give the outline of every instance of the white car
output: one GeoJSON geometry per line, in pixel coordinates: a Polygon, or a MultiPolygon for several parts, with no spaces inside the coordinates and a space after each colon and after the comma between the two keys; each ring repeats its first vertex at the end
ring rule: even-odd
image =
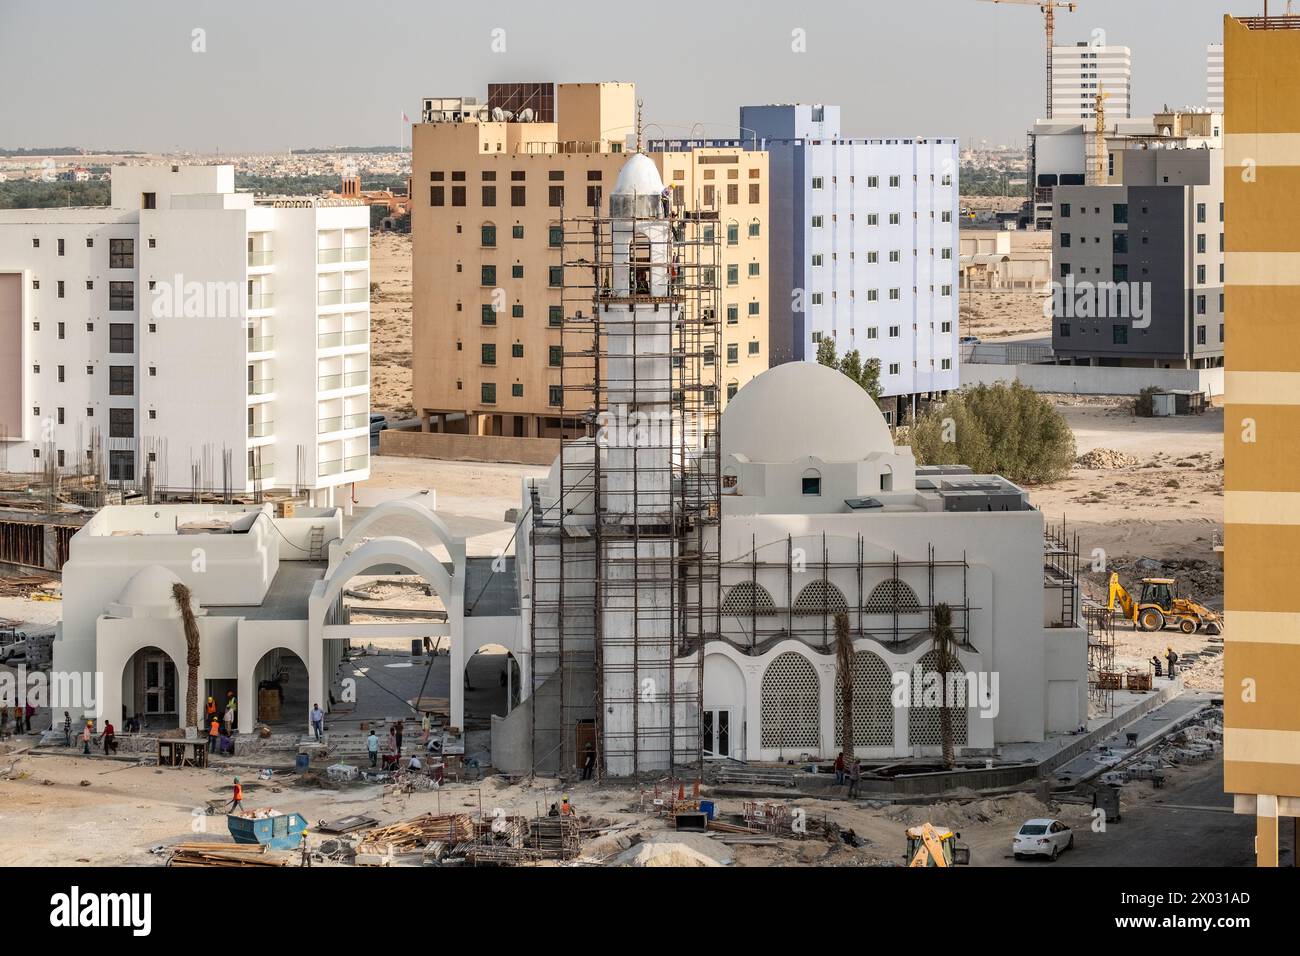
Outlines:
{"type": "Polygon", "coordinates": [[[1068,826],[1057,820],[1045,818],[1026,820],[1015,836],[1013,842],[1013,855],[1017,860],[1026,856],[1043,855],[1055,860],[1061,851],[1071,849],[1074,843],[1072,830],[1068,826]]]}

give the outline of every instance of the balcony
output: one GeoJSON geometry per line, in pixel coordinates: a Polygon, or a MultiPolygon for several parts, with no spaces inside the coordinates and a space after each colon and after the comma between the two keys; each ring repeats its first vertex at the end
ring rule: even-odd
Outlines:
{"type": "Polygon", "coordinates": [[[347,346],[363,345],[368,343],[369,334],[368,330],[352,330],[340,332],[320,333],[318,337],[318,348],[323,349],[347,346]]]}
{"type": "Polygon", "coordinates": [[[343,304],[343,290],[339,289],[333,290],[322,290],[318,291],[318,306],[331,306],[343,304]]]}
{"type": "Polygon", "coordinates": [[[270,437],[273,433],[273,421],[262,421],[264,422],[248,423],[248,435],[249,439],[270,437]]]}
{"type": "Polygon", "coordinates": [[[274,344],[274,336],[266,335],[268,336],[252,337],[248,337],[248,352],[253,353],[268,352],[273,350],[274,344]]]}
{"type": "Polygon", "coordinates": [[[369,299],[369,290],[365,287],[357,287],[343,290],[343,302],[349,304],[364,303],[368,303],[369,299]]]}
{"type": "Polygon", "coordinates": [[[343,250],[340,248],[327,248],[318,250],[317,260],[318,264],[335,264],[341,262],[343,250]]]}
{"type": "Polygon", "coordinates": [[[273,250],[248,251],[247,263],[249,267],[261,267],[271,265],[273,260],[273,250]]]}
{"type": "Polygon", "coordinates": [[[247,306],[249,310],[262,310],[272,308],[274,297],[272,293],[249,293],[248,298],[247,306]]]}
{"type": "Polygon", "coordinates": [[[323,418],[318,421],[318,434],[324,434],[368,427],[369,421],[368,413],[363,412],[346,415],[323,418]]]}
{"type": "Polygon", "coordinates": [[[361,455],[327,461],[318,462],[318,477],[326,477],[347,472],[362,470],[368,467],[368,455],[361,455]]]}
{"type": "Polygon", "coordinates": [[[264,462],[260,465],[250,465],[248,468],[248,477],[249,481],[266,480],[273,478],[274,474],[274,464],[264,462]]]}
{"type": "Polygon", "coordinates": [[[355,246],[353,247],[345,247],[343,251],[344,255],[344,260],[349,262],[368,261],[369,246],[355,246]]]}
{"type": "Polygon", "coordinates": [[[248,395],[253,396],[259,396],[271,394],[274,389],[274,379],[270,378],[265,379],[251,380],[248,381],[248,395]]]}

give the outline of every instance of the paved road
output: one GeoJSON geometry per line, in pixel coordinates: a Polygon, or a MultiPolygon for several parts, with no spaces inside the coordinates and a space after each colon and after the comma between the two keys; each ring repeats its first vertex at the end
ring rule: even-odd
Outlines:
{"type": "Polygon", "coordinates": [[[988,865],[1027,866],[1085,866],[1105,867],[1150,866],[1170,867],[1253,866],[1254,817],[1233,815],[1231,797],[1223,793],[1222,763],[1214,760],[1186,774],[1125,813],[1119,822],[1108,824],[1106,832],[1096,834],[1086,827],[1075,829],[1075,848],[1063,854],[1055,864],[1045,860],[1014,861],[1009,854],[1009,838],[1004,859],[989,852],[979,853],[975,862],[988,865]]]}

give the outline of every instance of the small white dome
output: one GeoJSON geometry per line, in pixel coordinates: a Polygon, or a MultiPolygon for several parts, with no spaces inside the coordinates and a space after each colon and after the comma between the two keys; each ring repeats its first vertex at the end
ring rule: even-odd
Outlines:
{"type": "Polygon", "coordinates": [[[659,197],[664,189],[663,181],[653,161],[645,154],[637,153],[630,157],[621,169],[613,190],[613,195],[633,195],[659,197]]]}
{"type": "MultiPolygon", "coordinates": [[[[179,614],[173,594],[173,586],[182,581],[176,574],[163,566],[154,564],[144,567],[135,573],[122,590],[116,601],[109,605],[108,612],[111,616],[129,618],[149,617],[154,618],[178,618],[179,614]]],[[[191,606],[196,614],[200,613],[197,602],[191,596],[191,606]]]]}
{"type": "Polygon", "coordinates": [[[812,456],[827,462],[861,461],[874,453],[894,454],[896,448],[879,407],[859,385],[837,370],[809,361],[794,361],[768,369],[743,386],[727,405],[720,422],[722,456],[738,454],[753,462],[788,462],[812,456]]]}

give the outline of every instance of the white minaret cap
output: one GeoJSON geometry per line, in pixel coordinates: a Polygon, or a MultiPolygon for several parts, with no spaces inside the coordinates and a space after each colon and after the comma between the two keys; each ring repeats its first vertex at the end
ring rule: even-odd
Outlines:
{"type": "Polygon", "coordinates": [[[662,179],[653,161],[645,154],[637,153],[630,157],[621,169],[612,194],[620,195],[652,196],[658,200],[664,188],[662,179]]]}

